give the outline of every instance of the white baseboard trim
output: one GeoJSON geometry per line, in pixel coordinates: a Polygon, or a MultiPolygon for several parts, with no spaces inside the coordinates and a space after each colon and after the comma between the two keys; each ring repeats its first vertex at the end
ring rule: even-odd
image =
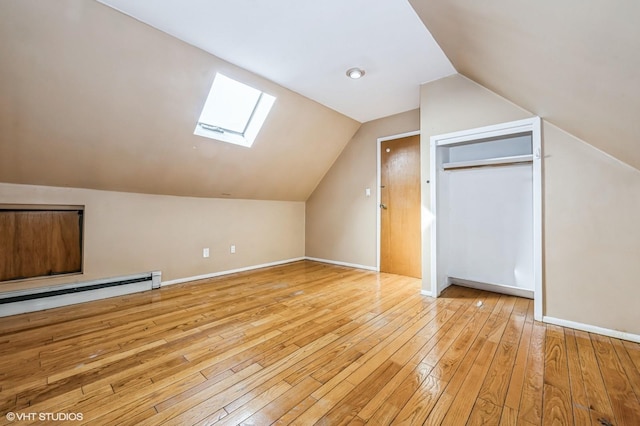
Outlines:
{"type": "Polygon", "coordinates": [[[491,284],[462,279],[451,277],[449,277],[450,284],[455,284],[480,290],[500,293],[525,298],[534,299],[534,291],[527,289],[512,286],[499,284],[491,284]]]}
{"type": "Polygon", "coordinates": [[[420,294],[424,296],[428,296],[430,297],[432,296],[432,292],[427,290],[422,290],[421,289],[420,294]]]}
{"type": "Polygon", "coordinates": [[[365,265],[356,264],[345,262],[331,260],[311,257],[307,257],[303,258],[310,261],[317,261],[315,262],[325,263],[354,268],[359,269],[367,270],[377,272],[379,272],[377,268],[365,265]]]}
{"type": "Polygon", "coordinates": [[[592,333],[600,334],[606,336],[634,342],[640,343],[640,335],[596,326],[562,319],[547,316],[543,316],[543,322],[556,325],[592,333]]]}
{"type": "Polygon", "coordinates": [[[160,282],[162,287],[170,285],[205,279],[228,275],[240,272],[243,272],[252,270],[281,265],[298,261],[305,260],[305,257],[300,257],[298,258],[294,258],[278,261],[262,264],[249,266],[235,269],[216,272],[212,273],[165,281],[160,282]]]}

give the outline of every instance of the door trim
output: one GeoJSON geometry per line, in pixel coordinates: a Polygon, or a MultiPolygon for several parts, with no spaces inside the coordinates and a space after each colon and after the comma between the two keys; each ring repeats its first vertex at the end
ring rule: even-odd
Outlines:
{"type": "Polygon", "coordinates": [[[412,136],[420,135],[420,130],[408,132],[377,138],[376,150],[377,162],[376,195],[377,199],[376,204],[376,271],[380,271],[380,263],[381,252],[380,248],[381,244],[381,213],[380,211],[381,195],[380,187],[381,183],[381,155],[380,151],[382,142],[391,140],[400,139],[412,136]]]}

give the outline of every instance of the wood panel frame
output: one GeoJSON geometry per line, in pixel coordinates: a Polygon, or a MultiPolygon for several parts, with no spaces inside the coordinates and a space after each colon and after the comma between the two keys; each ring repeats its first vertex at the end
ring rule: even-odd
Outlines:
{"type": "Polygon", "coordinates": [[[1,231],[3,235],[0,239],[0,284],[2,283],[83,273],[84,233],[84,206],[52,205],[17,205],[1,204],[0,212],[7,221],[3,226],[8,228],[1,231]]]}

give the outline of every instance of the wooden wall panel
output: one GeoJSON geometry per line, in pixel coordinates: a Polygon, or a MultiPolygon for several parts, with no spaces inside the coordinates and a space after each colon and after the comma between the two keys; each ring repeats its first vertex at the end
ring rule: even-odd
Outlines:
{"type": "Polygon", "coordinates": [[[62,274],[68,273],[81,272],[82,262],[82,211],[52,211],[48,210],[38,211],[0,210],[0,281],[4,281],[62,274]]]}

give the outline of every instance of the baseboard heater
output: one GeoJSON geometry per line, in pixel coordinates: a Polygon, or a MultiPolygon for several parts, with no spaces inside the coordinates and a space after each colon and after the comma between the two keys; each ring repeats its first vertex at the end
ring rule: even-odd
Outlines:
{"type": "Polygon", "coordinates": [[[119,277],[95,280],[81,283],[75,283],[36,289],[22,290],[0,293],[0,317],[48,309],[129,294],[159,288],[161,283],[161,271],[151,272],[119,277]]]}

